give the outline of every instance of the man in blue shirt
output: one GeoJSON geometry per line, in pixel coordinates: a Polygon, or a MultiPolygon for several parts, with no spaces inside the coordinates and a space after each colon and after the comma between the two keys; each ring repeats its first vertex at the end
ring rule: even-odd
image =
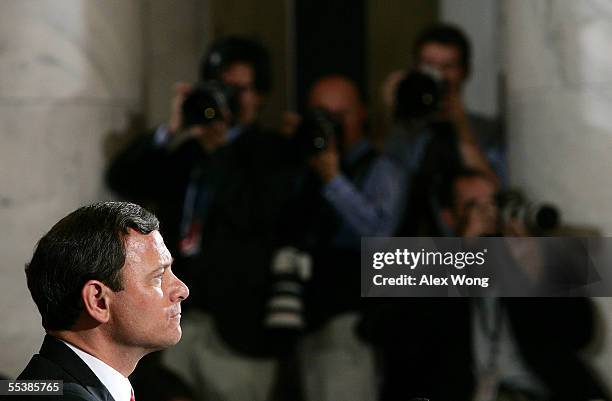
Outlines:
{"type": "Polygon", "coordinates": [[[375,375],[371,350],[355,337],[354,328],[360,310],[360,261],[359,252],[361,238],[369,236],[391,236],[397,223],[401,199],[399,170],[391,160],[379,155],[367,139],[364,125],[367,114],[356,85],[344,76],[333,75],[321,78],[312,86],[308,101],[310,107],[323,109],[337,118],[342,128],[342,134],[331,141],[328,147],[308,159],[310,170],[301,199],[300,219],[295,226],[302,236],[302,245],[313,257],[313,273],[306,292],[306,312],[309,331],[301,345],[306,400],[325,400],[348,399],[374,400],[376,396],[375,375]]]}

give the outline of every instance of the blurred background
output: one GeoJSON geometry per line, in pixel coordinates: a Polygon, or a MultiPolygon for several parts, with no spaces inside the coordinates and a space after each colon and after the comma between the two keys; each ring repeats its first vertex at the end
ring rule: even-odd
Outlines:
{"type": "MultiPolygon", "coordinates": [[[[462,28],[473,43],[473,70],[464,92],[466,107],[485,116],[502,119],[505,128],[510,185],[521,187],[531,199],[554,202],[563,213],[564,223],[585,233],[612,236],[612,51],[612,3],[606,0],[408,0],[245,0],[233,1],[211,0],[2,0],[0,7],[0,228],[0,343],[4,344],[0,357],[0,373],[15,377],[40,345],[42,333],[39,315],[28,293],[23,270],[37,240],[60,218],[85,203],[114,198],[103,182],[103,171],[113,156],[138,133],[168,120],[174,82],[197,80],[197,65],[209,43],[228,34],[246,35],[260,41],[271,53],[273,85],[262,111],[262,124],[273,127],[280,126],[284,111],[303,111],[306,92],[313,79],[328,71],[340,72],[354,80],[362,91],[370,114],[369,123],[375,137],[383,140],[381,86],[388,73],[412,65],[412,44],[419,30],[437,21],[451,22],[462,28]]],[[[612,382],[612,300],[595,299],[599,314],[598,339],[585,357],[610,387],[612,382]]]]}

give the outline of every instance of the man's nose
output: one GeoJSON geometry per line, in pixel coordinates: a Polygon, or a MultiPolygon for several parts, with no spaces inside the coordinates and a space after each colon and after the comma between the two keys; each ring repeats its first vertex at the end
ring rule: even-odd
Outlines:
{"type": "Polygon", "coordinates": [[[170,292],[170,298],[173,303],[182,301],[186,299],[189,295],[189,290],[186,284],[179,279],[173,274],[172,274],[174,282],[172,288],[170,292]]]}

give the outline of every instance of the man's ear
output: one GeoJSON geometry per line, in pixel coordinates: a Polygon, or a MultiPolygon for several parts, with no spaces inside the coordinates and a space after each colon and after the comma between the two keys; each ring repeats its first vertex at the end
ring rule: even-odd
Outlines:
{"type": "Polygon", "coordinates": [[[450,208],[445,208],[440,211],[440,217],[443,223],[449,228],[454,231],[457,229],[457,223],[454,215],[450,208]]]}
{"type": "Polygon", "coordinates": [[[101,323],[107,323],[110,317],[109,298],[110,288],[109,288],[101,282],[97,280],[90,280],[83,286],[81,294],[84,305],[84,312],[91,318],[101,323]]]}

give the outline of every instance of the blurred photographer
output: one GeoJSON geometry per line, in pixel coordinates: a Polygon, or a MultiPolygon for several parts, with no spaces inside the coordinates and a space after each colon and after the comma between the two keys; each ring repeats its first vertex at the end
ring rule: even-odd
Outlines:
{"type": "Polygon", "coordinates": [[[400,181],[398,168],[389,159],[379,154],[368,141],[365,129],[366,111],[355,83],[340,75],[323,76],[313,84],[309,93],[308,105],[314,111],[305,116],[295,135],[304,163],[304,173],[299,182],[295,211],[290,226],[297,247],[312,256],[312,276],[306,287],[305,304],[307,331],[300,347],[306,399],[318,401],[344,399],[375,400],[376,396],[376,378],[371,350],[355,336],[354,329],[360,310],[360,250],[361,237],[391,235],[397,222],[400,202],[400,181]]]}
{"type": "MultiPolygon", "coordinates": [[[[503,185],[506,181],[505,148],[503,129],[500,122],[467,111],[463,102],[463,88],[471,72],[472,49],[468,38],[458,27],[447,24],[438,24],[425,29],[418,37],[414,44],[413,55],[415,60],[415,70],[427,73],[442,84],[440,104],[434,119],[450,122],[457,137],[456,146],[460,157],[466,167],[481,170],[494,177],[503,185]]],[[[383,86],[383,99],[390,110],[396,108],[396,94],[402,80],[406,78],[407,72],[397,71],[389,75],[383,86]]],[[[391,136],[388,148],[391,153],[409,165],[419,162],[407,159],[419,156],[404,152],[407,143],[402,143],[414,138],[406,138],[404,134],[398,133],[391,136]]],[[[418,143],[414,146],[424,146],[418,143]]]]}
{"type": "Polygon", "coordinates": [[[200,67],[200,83],[179,82],[175,84],[168,123],[159,126],[151,132],[137,139],[114,159],[107,170],[106,179],[109,187],[124,198],[147,205],[156,211],[163,225],[164,235],[173,254],[192,254],[200,236],[189,218],[193,205],[185,205],[193,200],[197,177],[210,161],[213,153],[222,146],[233,141],[245,132],[261,131],[256,123],[259,112],[270,86],[269,55],[261,45],[249,39],[238,37],[227,37],[216,40],[202,59],[200,67]]]}
{"type": "Polygon", "coordinates": [[[390,75],[383,89],[383,98],[393,112],[394,124],[386,148],[387,153],[404,166],[406,193],[406,210],[398,231],[397,235],[433,235],[433,226],[438,210],[432,210],[431,183],[440,175],[447,175],[458,169],[467,168],[482,171],[497,186],[505,184],[505,170],[503,137],[500,123],[466,112],[462,98],[463,86],[470,74],[471,50],[468,39],[459,29],[451,25],[439,24],[426,29],[418,38],[414,47],[415,66],[411,72],[396,72],[390,75]]]}
{"type": "MultiPolygon", "coordinates": [[[[440,221],[445,224],[444,230],[451,235],[465,237],[496,236],[500,231],[498,223],[498,206],[496,200],[497,191],[495,185],[486,175],[474,170],[462,170],[449,177],[441,194],[440,204],[442,208],[440,212],[440,221]]],[[[517,231],[527,236],[525,228],[520,223],[516,223],[517,231]]]]}
{"type": "MultiPolygon", "coordinates": [[[[604,389],[580,357],[579,352],[592,342],[594,334],[594,312],[592,302],[587,298],[434,298],[406,299],[387,306],[379,312],[379,320],[367,323],[372,331],[371,336],[382,351],[383,370],[386,374],[383,380],[383,401],[401,400],[414,396],[421,396],[442,401],[498,401],[581,400],[608,399],[604,389]],[[396,347],[397,342],[418,347],[396,347]]],[[[499,236],[505,231],[512,237],[529,233],[520,221],[506,222],[499,219],[499,210],[495,186],[486,175],[474,170],[458,171],[445,182],[440,219],[450,230],[449,235],[468,237],[499,236]]],[[[506,256],[520,263],[530,260],[510,250],[506,256]]]]}

